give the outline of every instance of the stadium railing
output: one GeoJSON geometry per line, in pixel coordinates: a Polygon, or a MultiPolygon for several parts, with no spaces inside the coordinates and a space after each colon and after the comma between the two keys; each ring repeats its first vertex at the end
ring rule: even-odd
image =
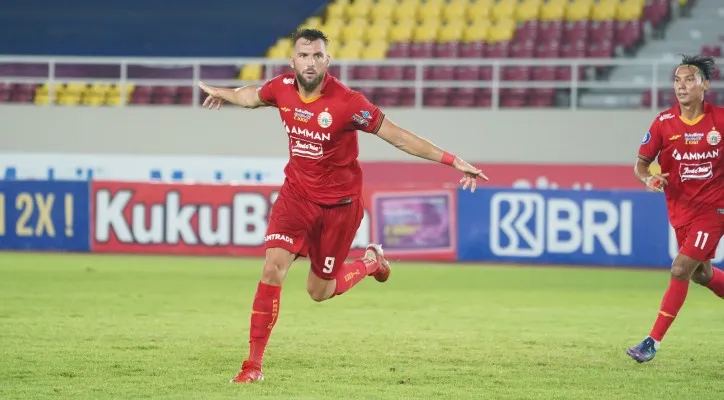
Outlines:
{"type": "MultiPolygon", "coordinates": [[[[370,61],[333,60],[333,67],[339,67],[339,78],[350,86],[358,88],[414,88],[415,108],[423,108],[423,90],[429,88],[488,88],[492,90],[492,109],[499,109],[502,89],[560,89],[569,90],[571,99],[577,99],[581,91],[615,95],[630,94],[640,94],[646,91],[655,94],[662,89],[671,89],[672,82],[670,78],[679,60],[665,57],[660,59],[584,58],[552,59],[533,58],[529,59],[464,59],[458,58],[406,59],[390,59],[370,61]],[[507,67],[567,67],[571,69],[571,78],[567,80],[504,80],[501,72],[507,67]],[[492,80],[438,80],[426,79],[424,71],[429,67],[491,67],[492,80]],[[361,80],[351,79],[352,69],[359,66],[398,67],[414,67],[414,79],[402,80],[361,80]],[[592,79],[581,79],[580,72],[582,68],[604,69],[627,68],[651,71],[645,74],[650,78],[621,81],[612,81],[604,76],[592,79]]],[[[123,85],[130,83],[140,86],[192,86],[193,98],[198,99],[201,94],[196,82],[200,81],[202,66],[234,66],[239,69],[246,65],[262,65],[264,73],[263,79],[252,81],[237,79],[203,79],[209,85],[232,87],[263,82],[274,76],[274,71],[288,70],[289,60],[274,60],[263,58],[140,58],[92,57],[0,56],[0,66],[10,64],[42,64],[47,66],[47,76],[13,76],[0,73],[0,83],[48,84],[50,99],[54,96],[54,83],[84,82],[123,85]],[[117,65],[120,71],[118,78],[70,77],[60,77],[55,73],[59,65],[117,65]],[[157,67],[161,68],[178,67],[192,68],[191,78],[179,79],[164,79],[137,77],[129,78],[129,66],[157,67]]],[[[650,108],[657,111],[660,107],[658,95],[652,95],[650,108]]],[[[724,81],[713,80],[710,89],[724,89],[724,81]]],[[[570,109],[580,108],[578,101],[570,101],[570,109]]],[[[125,92],[121,90],[121,105],[126,105],[125,92]]],[[[199,101],[194,101],[186,107],[200,107],[199,101]]],[[[724,59],[716,59],[719,65],[724,59]]]]}

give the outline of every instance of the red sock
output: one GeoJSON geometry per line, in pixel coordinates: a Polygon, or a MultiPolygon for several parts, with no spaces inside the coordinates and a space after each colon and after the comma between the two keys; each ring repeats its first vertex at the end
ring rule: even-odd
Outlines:
{"type": "Polygon", "coordinates": [[[689,280],[685,281],[677,280],[672,278],[666,291],[662,301],[660,310],[650,335],[654,340],[661,341],[682,307],[685,301],[688,292],[689,284],[689,280]]]}
{"type": "Polygon", "coordinates": [[[269,285],[259,282],[252,309],[250,333],[250,343],[249,360],[261,367],[264,353],[273,327],[277,320],[279,309],[281,286],[275,286],[269,285]]]}
{"type": "Polygon", "coordinates": [[[361,281],[365,277],[374,272],[379,267],[375,260],[363,258],[364,259],[358,259],[350,263],[344,263],[336,279],[336,288],[334,294],[334,296],[340,295],[351,289],[355,285],[361,281]]]}
{"type": "Polygon", "coordinates": [[[713,276],[711,280],[705,285],[708,288],[718,296],[724,299],[724,272],[720,269],[713,267],[713,276]]]}

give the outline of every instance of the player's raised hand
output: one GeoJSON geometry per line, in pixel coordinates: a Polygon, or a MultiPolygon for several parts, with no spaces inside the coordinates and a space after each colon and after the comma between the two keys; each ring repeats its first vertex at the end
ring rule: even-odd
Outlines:
{"type": "Polygon", "coordinates": [[[650,176],[645,179],[645,183],[648,189],[652,191],[659,192],[663,192],[664,188],[668,183],[667,178],[669,175],[669,173],[664,173],[660,174],[654,174],[650,176]]]}
{"type": "Polygon", "coordinates": [[[477,179],[479,178],[487,182],[489,179],[481,170],[476,168],[465,161],[457,157],[453,163],[453,167],[460,171],[464,174],[460,181],[463,185],[463,191],[470,187],[471,192],[475,191],[477,184],[477,179]]]}
{"type": "Polygon", "coordinates": [[[215,108],[218,110],[220,109],[224,101],[221,97],[218,96],[219,89],[208,85],[203,82],[199,82],[199,86],[204,92],[208,94],[207,98],[204,100],[203,107],[211,109],[215,108]]]}

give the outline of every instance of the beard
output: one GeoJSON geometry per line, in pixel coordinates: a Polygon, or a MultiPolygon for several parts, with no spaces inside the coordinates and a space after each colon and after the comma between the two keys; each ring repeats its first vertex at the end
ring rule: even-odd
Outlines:
{"type": "Polygon", "coordinates": [[[324,77],[324,74],[319,74],[314,78],[310,80],[305,79],[302,73],[296,72],[297,81],[302,88],[309,92],[313,91],[322,81],[324,77]]]}

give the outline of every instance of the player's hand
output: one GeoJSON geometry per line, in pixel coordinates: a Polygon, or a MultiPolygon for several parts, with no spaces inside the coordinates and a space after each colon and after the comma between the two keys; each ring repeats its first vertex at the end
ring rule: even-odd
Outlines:
{"type": "Polygon", "coordinates": [[[207,85],[203,82],[199,82],[199,86],[204,92],[208,94],[207,98],[204,100],[203,107],[211,109],[215,108],[218,110],[220,109],[224,101],[223,99],[218,96],[218,92],[219,92],[218,88],[207,85]]]}
{"type": "Polygon", "coordinates": [[[478,169],[461,159],[456,157],[455,161],[453,163],[453,167],[459,171],[463,172],[464,176],[460,181],[463,185],[463,190],[465,190],[470,186],[471,192],[475,191],[477,184],[477,179],[479,178],[487,181],[490,179],[485,175],[483,174],[482,170],[478,169]]]}
{"type": "Polygon", "coordinates": [[[662,174],[654,174],[649,176],[645,179],[645,183],[647,187],[650,191],[663,192],[664,188],[668,183],[667,178],[669,175],[669,173],[664,173],[662,174]]]}

